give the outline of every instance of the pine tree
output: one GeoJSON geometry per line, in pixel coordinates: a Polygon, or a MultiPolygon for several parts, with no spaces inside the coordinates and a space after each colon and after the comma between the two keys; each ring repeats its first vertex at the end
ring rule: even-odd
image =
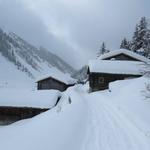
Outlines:
{"type": "Polygon", "coordinates": [[[147,21],[145,17],[142,17],[140,23],[138,27],[139,27],[139,36],[141,37],[141,41],[142,39],[145,35],[147,31],[147,21]]]}
{"type": "Polygon", "coordinates": [[[106,47],[105,42],[103,42],[100,49],[99,50],[97,57],[98,57],[110,51],[106,49],[106,47]]]}
{"type": "Polygon", "coordinates": [[[139,30],[138,24],[137,23],[135,30],[131,43],[131,50],[135,52],[136,52],[136,50],[140,49],[140,43],[139,30]]]}
{"type": "Polygon", "coordinates": [[[126,49],[130,50],[130,42],[126,40],[128,39],[124,38],[121,43],[120,48],[122,49],[126,49]]]}
{"type": "Polygon", "coordinates": [[[142,49],[143,49],[144,53],[144,56],[148,57],[149,53],[148,55],[149,51],[148,53],[149,49],[148,51],[149,47],[149,41],[150,43],[149,39],[150,35],[150,30],[149,32],[147,21],[145,17],[142,17],[139,24],[137,25],[136,26],[132,41],[131,43],[132,43],[131,49],[136,52],[137,50],[142,49]]]}
{"type": "Polygon", "coordinates": [[[150,31],[148,28],[143,38],[143,43],[144,55],[145,57],[150,58],[150,31]]]}
{"type": "Polygon", "coordinates": [[[131,41],[128,41],[125,37],[122,41],[120,47],[121,48],[129,49],[130,50],[138,53],[145,56],[146,57],[150,58],[150,26],[148,24],[146,17],[142,17],[139,23],[136,25],[134,33],[131,41]]]}
{"type": "Polygon", "coordinates": [[[143,48],[144,52],[144,56],[146,57],[150,57],[150,29],[148,29],[148,25],[147,21],[145,17],[143,17],[140,22],[139,28],[140,28],[139,36],[141,37],[141,47],[143,48]]]}
{"type": "Polygon", "coordinates": [[[146,49],[145,44],[145,43],[147,39],[146,40],[147,36],[147,25],[146,18],[144,17],[142,18],[141,19],[139,26],[139,39],[140,37],[139,46],[140,48],[144,48],[145,47],[146,49]]]}

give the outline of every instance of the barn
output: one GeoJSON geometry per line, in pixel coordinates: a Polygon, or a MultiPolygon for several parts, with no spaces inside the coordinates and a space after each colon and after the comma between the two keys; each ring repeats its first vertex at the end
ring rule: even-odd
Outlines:
{"type": "Polygon", "coordinates": [[[138,77],[142,76],[145,70],[145,63],[148,63],[149,61],[150,60],[146,58],[128,50],[120,49],[122,50],[118,50],[107,53],[103,55],[97,59],[89,61],[88,69],[89,83],[90,90],[91,92],[101,90],[108,89],[109,83],[116,80],[122,80],[128,78],[138,77]]]}
{"type": "Polygon", "coordinates": [[[56,106],[61,97],[61,93],[60,92],[55,90],[47,91],[31,91],[19,90],[15,90],[1,89],[0,100],[0,126],[4,125],[8,125],[17,121],[24,119],[31,118],[52,108],[56,106]]]}
{"type": "Polygon", "coordinates": [[[46,75],[43,76],[36,80],[37,84],[37,89],[40,90],[48,90],[53,89],[61,91],[65,91],[68,87],[75,85],[76,81],[76,79],[71,78],[70,75],[66,74],[63,73],[55,69],[52,69],[51,72],[50,72],[46,75]]]}

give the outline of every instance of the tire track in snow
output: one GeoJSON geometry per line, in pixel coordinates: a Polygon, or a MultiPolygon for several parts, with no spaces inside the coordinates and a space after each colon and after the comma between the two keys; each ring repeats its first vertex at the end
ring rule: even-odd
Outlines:
{"type": "Polygon", "coordinates": [[[101,98],[95,99],[95,97],[91,95],[85,94],[80,94],[87,103],[88,104],[89,112],[89,122],[87,126],[88,126],[87,135],[83,150],[93,150],[91,149],[98,150],[145,150],[149,150],[150,146],[148,143],[147,139],[145,137],[137,127],[116,108],[112,105],[108,104],[108,102],[104,99],[99,99],[101,98]]]}

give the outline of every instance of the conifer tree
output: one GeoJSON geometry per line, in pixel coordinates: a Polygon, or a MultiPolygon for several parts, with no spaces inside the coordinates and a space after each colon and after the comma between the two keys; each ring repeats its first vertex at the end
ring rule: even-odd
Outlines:
{"type": "Polygon", "coordinates": [[[147,57],[148,57],[149,54],[150,56],[149,52],[150,53],[149,47],[150,43],[150,30],[148,29],[148,25],[147,21],[145,17],[142,17],[138,25],[137,24],[135,30],[132,40],[131,49],[136,52],[137,50],[142,49],[143,51],[143,55],[147,57]]]}
{"type": "Polygon", "coordinates": [[[138,24],[137,23],[134,34],[133,33],[133,37],[131,43],[131,50],[135,52],[136,50],[140,49],[140,43],[139,30],[138,24]]]}
{"type": "Polygon", "coordinates": [[[144,40],[143,39],[143,44],[144,56],[148,58],[150,58],[150,31],[148,28],[143,38],[144,40]]]}
{"type": "Polygon", "coordinates": [[[103,42],[99,50],[97,57],[98,57],[108,52],[110,51],[106,49],[106,47],[105,42],[103,42]]]}
{"type": "Polygon", "coordinates": [[[124,38],[121,43],[120,48],[122,49],[126,49],[130,50],[130,42],[126,40],[128,39],[124,38]]]}

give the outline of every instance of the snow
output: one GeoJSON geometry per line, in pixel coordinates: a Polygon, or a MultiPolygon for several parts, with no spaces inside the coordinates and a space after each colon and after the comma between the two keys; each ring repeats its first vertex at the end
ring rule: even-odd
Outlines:
{"type": "Polygon", "coordinates": [[[69,74],[62,73],[62,72],[55,68],[51,68],[49,72],[42,76],[37,78],[36,81],[37,82],[48,78],[51,77],[55,79],[68,85],[70,84],[74,84],[78,81],[75,79],[71,78],[69,74]]]}
{"type": "MultiPolygon", "coordinates": [[[[51,110],[41,114],[36,117],[16,123],[6,127],[1,127],[0,130],[0,144],[2,149],[9,150],[64,150],[79,150],[83,142],[84,137],[85,133],[85,127],[87,123],[87,108],[86,106],[80,97],[76,92],[71,92],[71,95],[68,93],[72,98],[72,104],[64,105],[61,111],[60,110],[61,105],[51,110]]],[[[66,101],[67,99],[67,94],[66,96],[66,101]]]]}
{"type": "Polygon", "coordinates": [[[149,116],[150,110],[149,111],[150,105],[150,99],[145,97],[147,96],[145,94],[147,93],[146,86],[148,84],[150,84],[150,79],[146,77],[140,77],[142,78],[126,80],[122,81],[121,82],[117,81],[114,82],[109,85],[109,88],[111,92],[110,96],[112,96],[112,100],[114,104],[118,107],[121,107],[123,109],[119,111],[124,111],[125,114],[133,121],[136,125],[145,135],[150,134],[150,120],[149,116]],[[121,98],[121,102],[120,100],[121,98]],[[125,91],[127,92],[124,92],[125,91]]]}
{"type": "Polygon", "coordinates": [[[89,150],[93,149],[98,150],[100,149],[103,150],[150,150],[150,120],[149,116],[150,112],[150,99],[145,99],[143,92],[145,89],[145,83],[150,83],[150,79],[143,77],[140,78],[121,81],[117,81],[110,84],[110,89],[108,90],[95,92],[90,94],[86,94],[86,91],[83,95],[84,99],[87,101],[89,110],[89,119],[88,128],[84,144],[84,150],[89,150]]]}
{"type": "Polygon", "coordinates": [[[145,99],[144,93],[145,89],[145,84],[150,83],[150,79],[145,77],[139,77],[141,78],[119,81],[117,81],[110,83],[109,90],[93,92],[94,93],[88,93],[88,85],[77,85],[68,89],[66,92],[62,93],[62,97],[60,101],[56,107],[33,118],[21,121],[5,127],[0,127],[0,141],[1,149],[8,150],[50,150],[48,149],[57,150],[125,150],[149,150],[150,148],[150,99],[145,99]]]}
{"type": "Polygon", "coordinates": [[[119,61],[105,60],[101,60],[95,59],[97,60],[93,60],[89,61],[89,68],[90,72],[95,73],[101,73],[116,74],[120,74],[137,75],[142,75],[146,70],[146,68],[143,62],[135,61],[119,61]]]}
{"type": "MultiPolygon", "coordinates": [[[[28,75],[21,71],[17,69],[17,66],[16,66],[9,61],[0,54],[0,69],[1,67],[0,76],[0,89],[3,88],[26,89],[34,89],[36,88],[35,79],[31,79],[28,75]]],[[[69,74],[65,74],[60,71],[54,67],[48,66],[49,65],[44,62],[39,64],[41,65],[39,69],[45,68],[39,72],[35,70],[29,65],[21,58],[16,55],[17,61],[18,59],[21,63],[22,64],[31,71],[34,76],[35,77],[37,78],[42,76],[42,78],[49,77],[50,75],[57,79],[58,80],[62,81],[67,84],[72,84],[76,83],[76,79],[71,78],[69,74]],[[42,75],[43,74],[45,75],[42,75]]]]}
{"type": "Polygon", "coordinates": [[[50,108],[54,107],[58,99],[61,95],[61,93],[59,91],[55,90],[45,90],[31,91],[27,90],[9,89],[0,89],[0,106],[20,107],[25,107],[42,108],[50,108]]]}
{"type": "Polygon", "coordinates": [[[16,66],[15,66],[10,62],[6,59],[0,54],[0,70],[1,68],[0,73],[0,89],[3,88],[7,88],[24,89],[32,89],[34,85],[33,84],[33,80],[31,79],[24,73],[19,70],[16,69],[16,66]]]}
{"type": "MultiPolygon", "coordinates": [[[[5,38],[5,42],[4,43],[9,47],[6,51],[5,53],[3,49],[0,55],[0,69],[1,67],[0,76],[0,88],[29,88],[33,88],[35,78],[42,75],[43,74],[45,74],[51,70],[53,70],[53,66],[64,72],[74,72],[74,69],[63,61],[63,60],[58,57],[50,52],[46,50],[42,51],[26,42],[14,33],[4,30],[4,31],[7,35],[7,38],[5,38]]],[[[3,31],[2,30],[2,36],[6,36],[6,35],[3,35],[3,31]]]]}
{"type": "Polygon", "coordinates": [[[105,54],[100,56],[98,59],[102,59],[101,60],[111,57],[121,54],[124,54],[129,56],[138,60],[146,63],[150,63],[150,60],[145,57],[133,52],[129,50],[124,49],[120,49],[118,50],[114,50],[109,52],[105,54]]]}

